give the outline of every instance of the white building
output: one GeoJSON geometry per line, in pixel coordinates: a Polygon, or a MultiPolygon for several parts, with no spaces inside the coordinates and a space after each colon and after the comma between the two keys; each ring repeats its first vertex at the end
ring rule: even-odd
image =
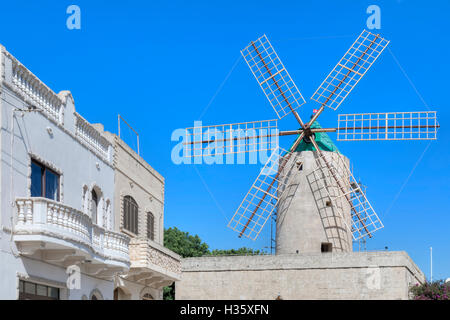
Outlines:
{"type": "MultiPolygon", "coordinates": [[[[57,94],[50,89],[0,45],[0,207],[0,299],[114,299],[115,275],[128,273],[130,266],[129,245],[130,237],[121,231],[121,227],[114,218],[115,206],[121,202],[115,200],[115,185],[114,144],[75,111],[74,101],[70,92],[64,91],[57,94]]],[[[158,278],[157,286],[168,283],[158,278]]],[[[158,243],[162,243],[162,237],[160,233],[158,243]]]]}

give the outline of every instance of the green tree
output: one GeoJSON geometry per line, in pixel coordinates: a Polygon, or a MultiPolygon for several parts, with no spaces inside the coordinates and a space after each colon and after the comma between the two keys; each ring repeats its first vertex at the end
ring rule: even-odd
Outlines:
{"type": "MultiPolygon", "coordinates": [[[[201,241],[198,235],[192,236],[188,232],[184,232],[175,227],[173,228],[169,228],[164,230],[164,246],[178,254],[183,258],[192,257],[196,257],[205,255],[209,253],[209,248],[207,244],[201,241]]],[[[175,300],[175,285],[173,284],[170,286],[163,288],[163,300],[175,300]]]]}
{"type": "Polygon", "coordinates": [[[242,247],[238,249],[216,249],[212,250],[209,254],[214,256],[229,255],[262,255],[266,253],[264,251],[256,250],[250,248],[244,247],[242,247]]]}
{"type": "Polygon", "coordinates": [[[165,229],[164,234],[164,246],[183,257],[183,258],[192,257],[197,257],[205,255],[209,253],[209,247],[206,243],[202,242],[198,235],[192,236],[188,232],[184,232],[175,227],[171,228],[165,229]]]}

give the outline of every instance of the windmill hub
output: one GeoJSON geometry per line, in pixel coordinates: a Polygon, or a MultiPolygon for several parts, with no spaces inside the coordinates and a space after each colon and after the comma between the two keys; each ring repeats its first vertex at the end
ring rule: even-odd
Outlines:
{"type": "Polygon", "coordinates": [[[311,135],[314,139],[315,138],[315,134],[311,131],[311,128],[307,128],[307,129],[303,131],[304,133],[303,141],[306,143],[312,143],[311,139],[311,135]]]}

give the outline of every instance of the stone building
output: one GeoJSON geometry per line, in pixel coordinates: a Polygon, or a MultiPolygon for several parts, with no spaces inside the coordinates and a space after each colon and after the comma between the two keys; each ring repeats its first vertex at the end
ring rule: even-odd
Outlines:
{"type": "MultiPolygon", "coordinates": [[[[116,230],[128,235],[131,239],[130,244],[130,270],[125,274],[116,277],[115,284],[115,299],[162,299],[162,288],[171,284],[175,281],[180,279],[181,273],[181,263],[178,255],[164,247],[164,178],[133,150],[116,135],[109,132],[104,132],[105,135],[114,147],[115,187],[114,194],[114,215],[116,230]]],[[[96,125],[102,132],[102,126],[96,125]]]]}
{"type": "Polygon", "coordinates": [[[133,299],[146,298],[161,299],[161,285],[170,284],[179,277],[180,262],[177,256],[163,247],[163,178],[139,157],[132,163],[135,156],[124,142],[110,134],[104,133],[101,126],[91,124],[76,112],[74,100],[70,91],[54,92],[4,48],[0,46],[0,274],[0,299],[113,299],[114,295],[133,299]],[[122,219],[125,199],[130,199],[127,211],[138,216],[139,222],[130,218],[125,227],[122,219]],[[140,209],[133,211],[131,197],[135,200],[140,209]],[[126,287],[123,294],[118,293],[115,289],[122,286],[126,287]],[[125,285],[131,275],[135,277],[125,285]]]}

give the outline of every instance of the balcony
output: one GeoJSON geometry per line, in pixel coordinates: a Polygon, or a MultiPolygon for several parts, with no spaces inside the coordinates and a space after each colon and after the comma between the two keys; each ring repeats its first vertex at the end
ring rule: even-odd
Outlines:
{"type": "Polygon", "coordinates": [[[71,207],[49,199],[37,197],[30,198],[16,198],[17,213],[13,233],[13,239],[17,245],[20,254],[36,258],[66,267],[74,264],[79,265],[83,272],[96,277],[110,279],[117,273],[127,272],[130,264],[129,255],[129,237],[123,234],[107,230],[94,224],[88,215],[71,207]]]}
{"type": "Polygon", "coordinates": [[[126,279],[148,286],[159,289],[165,286],[171,285],[175,281],[180,280],[181,276],[181,267],[180,256],[151,240],[134,238],[130,242],[130,256],[131,264],[129,273],[126,275],[126,279]]]}

